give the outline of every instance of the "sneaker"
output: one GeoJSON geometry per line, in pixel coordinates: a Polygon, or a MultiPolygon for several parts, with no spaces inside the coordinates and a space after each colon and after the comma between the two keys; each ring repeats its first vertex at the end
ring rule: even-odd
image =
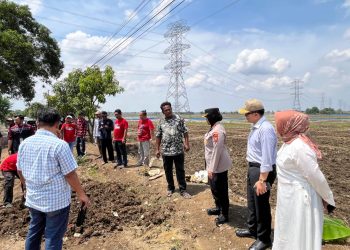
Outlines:
{"type": "Polygon", "coordinates": [[[186,191],[182,191],[184,192],[181,192],[181,196],[182,196],[186,199],[191,199],[191,195],[186,191]]]}
{"type": "Polygon", "coordinates": [[[167,193],[167,197],[171,197],[174,192],[173,190],[168,190],[167,193]]]}

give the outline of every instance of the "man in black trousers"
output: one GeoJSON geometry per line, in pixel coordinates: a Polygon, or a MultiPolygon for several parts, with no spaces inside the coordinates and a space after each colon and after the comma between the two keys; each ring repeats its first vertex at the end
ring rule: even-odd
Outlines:
{"type": "Polygon", "coordinates": [[[114,154],[112,142],[112,137],[111,133],[114,129],[114,124],[112,120],[107,117],[107,113],[108,112],[104,111],[100,114],[102,114],[102,118],[99,122],[99,126],[101,145],[102,155],[104,162],[104,163],[108,163],[107,158],[106,150],[108,150],[109,161],[114,161],[114,154]]]}
{"type": "Polygon", "coordinates": [[[247,150],[248,171],[247,182],[247,192],[248,210],[249,214],[247,223],[248,229],[238,229],[235,234],[239,237],[249,237],[257,239],[250,247],[251,250],[263,250],[271,247],[271,214],[269,201],[270,193],[270,189],[276,177],[276,169],[275,167],[276,159],[277,137],[274,129],[270,122],[264,117],[264,106],[258,99],[250,99],[245,102],[245,106],[238,112],[245,115],[247,121],[252,124],[251,130],[248,137],[247,150]]]}

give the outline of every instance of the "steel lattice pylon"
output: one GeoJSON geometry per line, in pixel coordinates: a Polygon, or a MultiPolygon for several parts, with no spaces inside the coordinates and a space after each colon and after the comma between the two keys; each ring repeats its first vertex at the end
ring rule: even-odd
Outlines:
{"type": "Polygon", "coordinates": [[[184,73],[183,68],[190,65],[190,63],[183,60],[183,50],[190,48],[190,44],[183,44],[183,36],[190,28],[182,21],[178,21],[169,25],[169,30],[165,33],[164,37],[169,39],[170,46],[163,52],[166,54],[170,54],[170,63],[164,67],[167,71],[168,69],[170,73],[170,80],[166,98],[169,102],[172,98],[174,101],[174,112],[189,112],[190,110],[186,89],[184,82],[183,73],[184,73]]]}

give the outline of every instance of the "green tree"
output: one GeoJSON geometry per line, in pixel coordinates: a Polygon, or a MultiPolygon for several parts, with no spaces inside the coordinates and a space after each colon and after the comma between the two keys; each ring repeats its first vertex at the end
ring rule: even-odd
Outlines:
{"type": "Polygon", "coordinates": [[[320,113],[320,109],[319,111],[318,107],[312,107],[311,109],[309,108],[306,109],[305,113],[308,114],[319,114],[320,113]]]}
{"type": "Polygon", "coordinates": [[[55,40],[50,37],[50,31],[44,26],[35,21],[31,14],[28,6],[21,6],[6,0],[0,0],[0,92],[16,97],[22,97],[27,101],[32,100],[35,94],[34,88],[35,84],[35,80],[40,80],[46,83],[51,83],[51,77],[57,78],[62,74],[63,64],[59,59],[60,55],[60,50],[55,40]]]}
{"type": "Polygon", "coordinates": [[[124,91],[124,90],[119,84],[119,83],[111,66],[106,66],[105,70],[102,72],[98,66],[89,67],[85,70],[77,69],[68,74],[68,76],[63,80],[54,84],[53,87],[53,95],[46,95],[48,106],[56,108],[63,116],[71,112],[76,114],[80,112],[84,112],[88,119],[90,136],[92,136],[91,130],[92,131],[94,124],[95,111],[100,107],[100,104],[106,103],[106,96],[113,96],[124,91]]]}
{"type": "Polygon", "coordinates": [[[321,110],[320,113],[321,114],[335,114],[336,113],[334,109],[332,108],[325,108],[321,110]]]}
{"type": "Polygon", "coordinates": [[[45,106],[45,105],[41,103],[37,102],[35,102],[30,104],[29,104],[27,108],[24,111],[25,116],[32,118],[37,118],[38,112],[46,107],[45,106]]]}
{"type": "Polygon", "coordinates": [[[8,98],[4,97],[0,95],[0,121],[3,122],[5,121],[6,117],[10,112],[11,104],[8,98]]]}

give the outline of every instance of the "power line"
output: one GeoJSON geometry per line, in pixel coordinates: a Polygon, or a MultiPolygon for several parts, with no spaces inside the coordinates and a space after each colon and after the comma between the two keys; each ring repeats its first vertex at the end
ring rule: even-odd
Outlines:
{"type": "MultiPolygon", "coordinates": [[[[120,47],[122,45],[135,34],[142,28],[146,25],[151,21],[163,11],[175,1],[176,0],[172,0],[171,2],[167,4],[167,5],[154,15],[146,22],[140,26],[141,27],[136,28],[143,20],[143,19],[138,23],[135,25],[135,29],[136,29],[133,33],[132,31],[133,29],[130,30],[127,34],[128,35],[131,31],[132,33],[131,34],[121,42],[119,44],[115,44],[109,52],[108,52],[93,64],[94,65],[95,65],[100,62],[110,54],[116,49],[120,47]]],[[[149,14],[153,12],[156,8],[154,8],[149,14]]],[[[163,0],[163,1],[161,3],[165,1],[163,0]]]]}
{"type": "MultiPolygon", "coordinates": [[[[143,32],[139,35],[132,41],[131,41],[129,45],[137,41],[137,39],[138,39],[153,27],[159,22],[167,16],[173,11],[177,8],[184,2],[186,1],[184,0],[183,0],[179,3],[166,14],[158,20],[143,32]]],[[[122,49],[113,54],[110,58],[105,61],[105,63],[109,61],[112,58],[117,55],[121,52],[127,48],[126,47],[122,48],[120,48],[122,49]]]]}
{"type": "MultiPolygon", "coordinates": [[[[146,0],[142,0],[141,2],[136,8],[133,12],[131,16],[122,24],[116,32],[112,34],[102,46],[100,49],[100,51],[116,36],[128,23],[136,16],[138,12],[144,8],[151,0],[148,0],[146,3],[146,0]]],[[[96,55],[91,57],[89,57],[91,58],[87,60],[90,61],[91,61],[95,59],[96,57],[96,55]]]]}
{"type": "Polygon", "coordinates": [[[217,10],[210,14],[202,18],[195,22],[191,25],[189,26],[192,28],[202,22],[209,18],[210,18],[226,10],[230,7],[238,3],[241,0],[235,0],[230,3],[217,10]]]}

